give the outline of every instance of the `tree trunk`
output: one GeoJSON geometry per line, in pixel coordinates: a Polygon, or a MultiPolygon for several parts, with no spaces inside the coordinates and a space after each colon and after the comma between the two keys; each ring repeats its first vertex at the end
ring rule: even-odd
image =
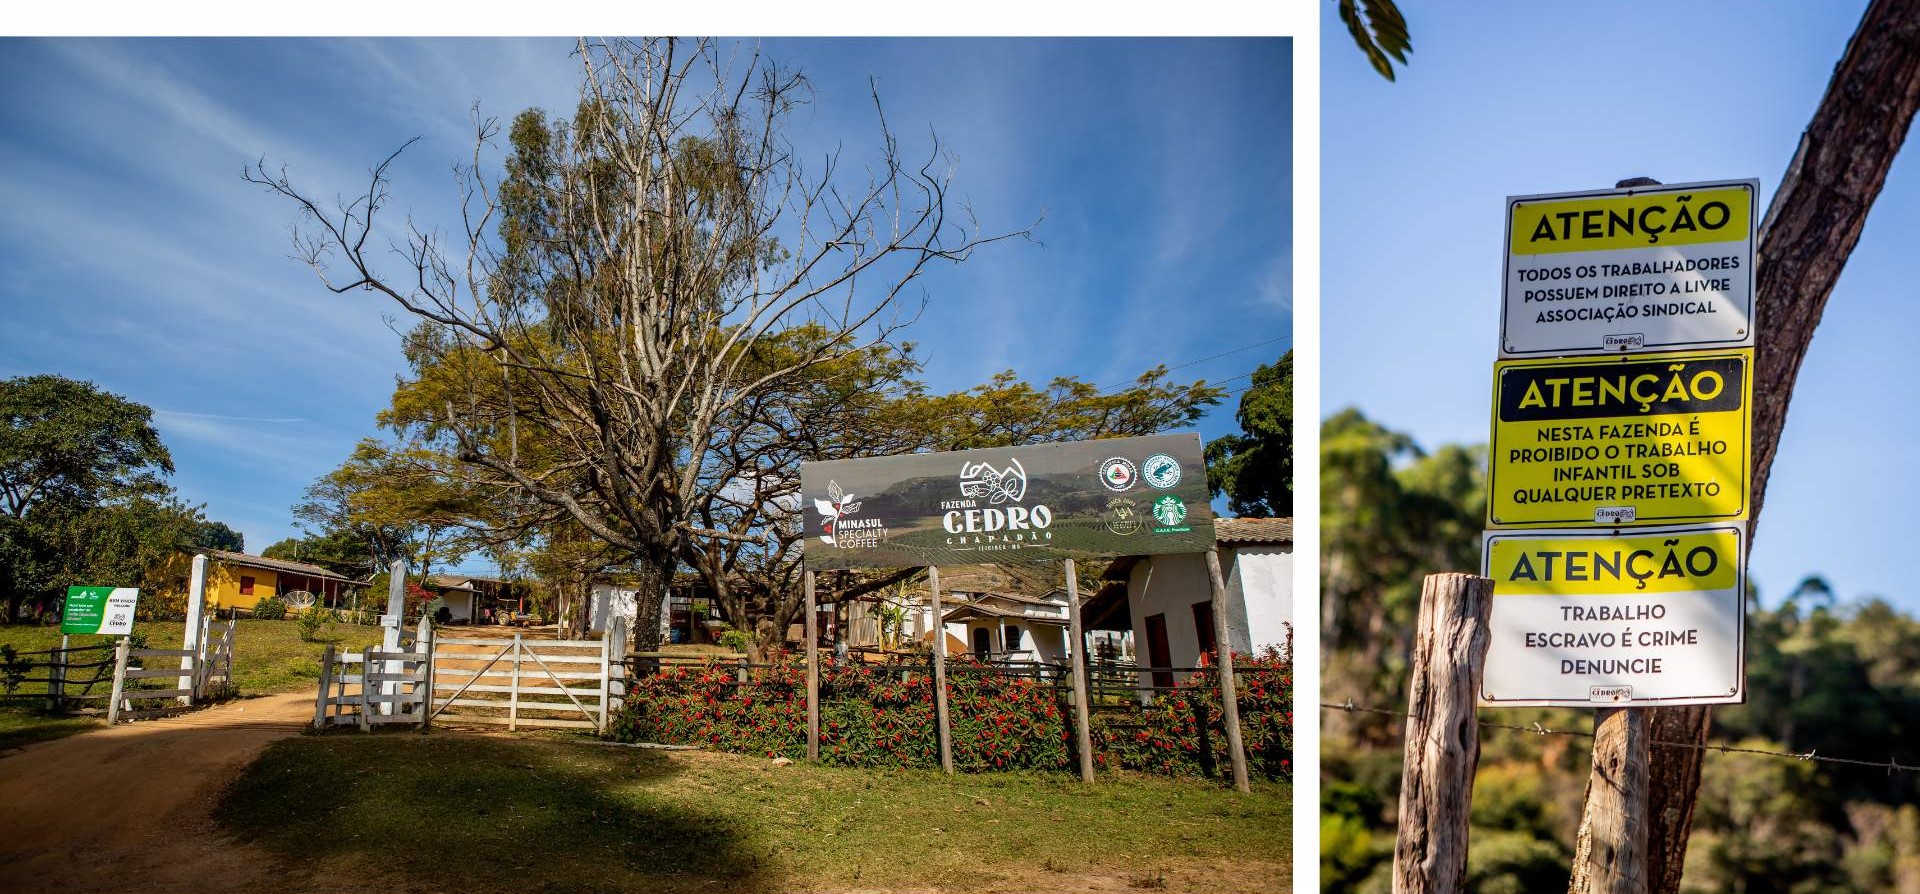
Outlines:
{"type": "Polygon", "coordinates": [[[663,556],[648,557],[642,564],[638,576],[634,622],[630,637],[630,650],[638,652],[654,652],[660,649],[662,639],[660,630],[662,606],[669,592],[675,565],[670,554],[663,556]]]}
{"type": "MultiPolygon", "coordinates": [[[[1757,522],[1797,374],[1825,306],[1920,103],[1920,0],[1873,0],[1857,28],[1777,190],[1761,228],[1757,258],[1755,327],[1758,334],[1755,379],[1751,534],[1757,522]]],[[[1695,748],[1655,747],[1652,751],[1648,880],[1652,894],[1675,894],[1678,889],[1700,777],[1700,752],[1695,748]]],[[[1653,708],[1652,740],[1704,744],[1711,719],[1706,708],[1653,708]]]]}

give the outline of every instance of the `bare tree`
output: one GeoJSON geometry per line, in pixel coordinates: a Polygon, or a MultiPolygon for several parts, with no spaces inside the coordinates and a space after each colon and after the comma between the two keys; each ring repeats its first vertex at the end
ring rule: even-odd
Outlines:
{"type": "Polygon", "coordinates": [[[968,213],[951,214],[950,177],[937,139],[921,163],[906,161],[875,96],[878,153],[858,176],[843,172],[837,150],[815,171],[802,164],[786,134],[786,120],[810,89],[803,76],[754,54],[741,65],[711,41],[580,41],[581,102],[572,120],[546,123],[534,112],[516,118],[505,176],[485,176],[481,159],[499,128],[481,120],[472,163],[461,170],[463,241],[451,246],[411,223],[397,242],[377,247],[396,152],[374,168],[364,194],[326,206],[260,162],[245,177],[296,203],[304,219],[296,250],[334,293],[363,289],[383,294],[424,323],[421,343],[449,381],[425,428],[456,445],[458,474],[552,519],[567,518],[638,564],[643,582],[636,648],[656,646],[658,606],[676,566],[721,543],[765,543],[764,533],[702,526],[693,512],[733,485],[719,434],[748,426],[758,397],[815,368],[885,344],[918,310],[906,297],[931,263],[963,261],[981,245],[1027,232],[983,236],[968,213]],[[775,363],[764,348],[800,325],[824,334],[775,363]]]}

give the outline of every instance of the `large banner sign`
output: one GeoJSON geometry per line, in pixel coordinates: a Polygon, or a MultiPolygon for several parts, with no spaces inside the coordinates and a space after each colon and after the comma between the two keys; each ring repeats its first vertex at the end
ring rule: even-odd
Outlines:
{"type": "Polygon", "coordinates": [[[808,463],[802,465],[803,509],[806,527],[805,566],[814,569],[1001,563],[1106,556],[1204,552],[1213,545],[1214,532],[1201,443],[1196,433],[808,463]]]}

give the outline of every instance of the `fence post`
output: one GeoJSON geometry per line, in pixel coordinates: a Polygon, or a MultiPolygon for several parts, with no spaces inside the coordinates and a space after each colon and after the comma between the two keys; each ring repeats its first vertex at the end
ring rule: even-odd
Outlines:
{"type": "Polygon", "coordinates": [[[509,731],[517,731],[517,716],[521,676],[522,650],[522,634],[516,632],[512,646],[514,654],[511,676],[510,695],[509,731]]]}
{"type": "MultiPolygon", "coordinates": [[[[627,661],[628,639],[627,618],[616,615],[608,632],[610,638],[609,647],[613,663],[605,680],[607,692],[606,705],[608,710],[619,710],[624,704],[624,695],[626,691],[625,680],[629,666],[627,661]]],[[[606,714],[603,710],[603,723],[606,714]]]]}
{"type": "Polygon", "coordinates": [[[108,720],[110,726],[117,723],[124,686],[125,675],[130,651],[130,640],[123,636],[116,647],[115,658],[114,676],[109,705],[108,720]]]}
{"type": "Polygon", "coordinates": [[[59,648],[53,652],[52,659],[49,663],[49,677],[47,711],[52,712],[60,712],[64,698],[64,684],[68,660],[67,653],[70,636],[63,634],[61,638],[59,648]]]}
{"type": "Polygon", "coordinates": [[[811,569],[803,570],[803,583],[805,620],[804,629],[807,672],[806,706],[807,718],[807,760],[815,762],[819,761],[819,692],[820,682],[817,640],[817,608],[814,573],[811,569]]]}
{"type": "MultiPolygon", "coordinates": [[[[383,626],[382,651],[391,652],[400,651],[401,626],[404,619],[406,566],[404,560],[394,559],[389,566],[390,579],[386,613],[392,620],[392,624],[383,626]]],[[[380,714],[392,714],[396,706],[391,702],[382,702],[380,708],[380,714]]],[[[389,682],[382,685],[382,694],[389,694],[395,690],[395,684],[389,682]]],[[[370,661],[363,676],[374,673],[370,661]]],[[[396,670],[383,664],[383,674],[396,670]]]]}
{"type": "Polygon", "coordinates": [[[199,692],[198,671],[201,660],[202,629],[208,561],[206,554],[197,554],[192,557],[182,648],[191,654],[181,656],[179,666],[182,672],[177,688],[189,690],[190,694],[177,699],[180,704],[190,706],[199,692]]]}
{"type": "Polygon", "coordinates": [[[373,686],[370,678],[374,673],[375,662],[371,657],[373,650],[369,648],[362,651],[360,702],[358,720],[359,727],[363,732],[372,730],[371,718],[373,707],[371,700],[373,686]]]}
{"type": "Polygon", "coordinates": [[[320,669],[319,685],[315,711],[314,726],[315,730],[324,730],[326,726],[328,701],[332,684],[335,649],[334,644],[328,643],[324,649],[320,669]]]}
{"type": "Polygon", "coordinates": [[[927,566],[931,594],[933,679],[936,713],[936,735],[939,746],[940,761],[943,772],[951,774],[954,770],[950,730],[945,655],[945,629],[938,569],[934,566],[927,566]]]}
{"type": "Polygon", "coordinates": [[[1077,571],[1075,559],[1064,559],[1065,578],[1069,624],[1069,656],[1074,708],[1074,726],[1079,755],[1078,763],[1081,780],[1085,783],[1094,782],[1094,766],[1091,743],[1089,711],[1089,693],[1085,674],[1087,667],[1085,652],[1086,640],[1082,623],[1081,602],[1077,587],[1077,571]]]}
{"type": "Polygon", "coordinates": [[[1241,792],[1251,792],[1238,707],[1226,589],[1219,562],[1217,546],[1209,546],[1204,556],[1210,579],[1211,603],[1224,727],[1232,776],[1235,788],[1241,792]]]}
{"type": "Polygon", "coordinates": [[[416,692],[420,695],[419,704],[420,715],[419,728],[422,733],[427,732],[431,711],[433,676],[433,662],[435,631],[431,620],[423,614],[417,629],[415,651],[423,655],[419,665],[422,676],[421,682],[416,683],[416,692]]]}
{"type": "Polygon", "coordinates": [[[1647,813],[1650,783],[1650,728],[1648,710],[1637,708],[1600,709],[1597,714],[1590,775],[1582,821],[1578,831],[1569,889],[1572,894],[1645,894],[1649,890],[1646,876],[1649,820],[1647,813]]]}
{"type": "Polygon", "coordinates": [[[1427,575],[1423,584],[1409,686],[1409,701],[1392,889],[1395,894],[1457,894],[1464,891],[1468,846],[1467,835],[1472,786],[1479,750],[1476,708],[1490,636],[1488,630],[1492,593],[1492,580],[1464,573],[1427,575]]]}

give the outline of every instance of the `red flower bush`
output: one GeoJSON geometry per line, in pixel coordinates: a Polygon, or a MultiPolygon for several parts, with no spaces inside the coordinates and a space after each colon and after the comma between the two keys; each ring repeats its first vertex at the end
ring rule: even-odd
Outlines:
{"type": "MultiPolygon", "coordinates": [[[[742,673],[738,665],[669,666],[631,681],[623,708],[610,721],[607,736],[617,741],[685,744],[738,753],[802,758],[806,751],[805,666],[784,653],[770,665],[742,673]]],[[[1070,770],[1075,763],[1065,682],[1016,676],[978,664],[969,655],[949,662],[948,695],[955,767],[968,770],[1070,770]]],[[[824,763],[864,767],[937,767],[932,679],[926,665],[842,665],[822,655],[820,751],[824,763]]],[[[1216,674],[1201,672],[1137,710],[1095,712],[1093,726],[1096,766],[1165,774],[1224,776],[1227,764],[1216,674]]],[[[1291,776],[1291,666],[1276,650],[1239,665],[1241,721],[1252,772],[1270,779],[1291,776]]]]}

